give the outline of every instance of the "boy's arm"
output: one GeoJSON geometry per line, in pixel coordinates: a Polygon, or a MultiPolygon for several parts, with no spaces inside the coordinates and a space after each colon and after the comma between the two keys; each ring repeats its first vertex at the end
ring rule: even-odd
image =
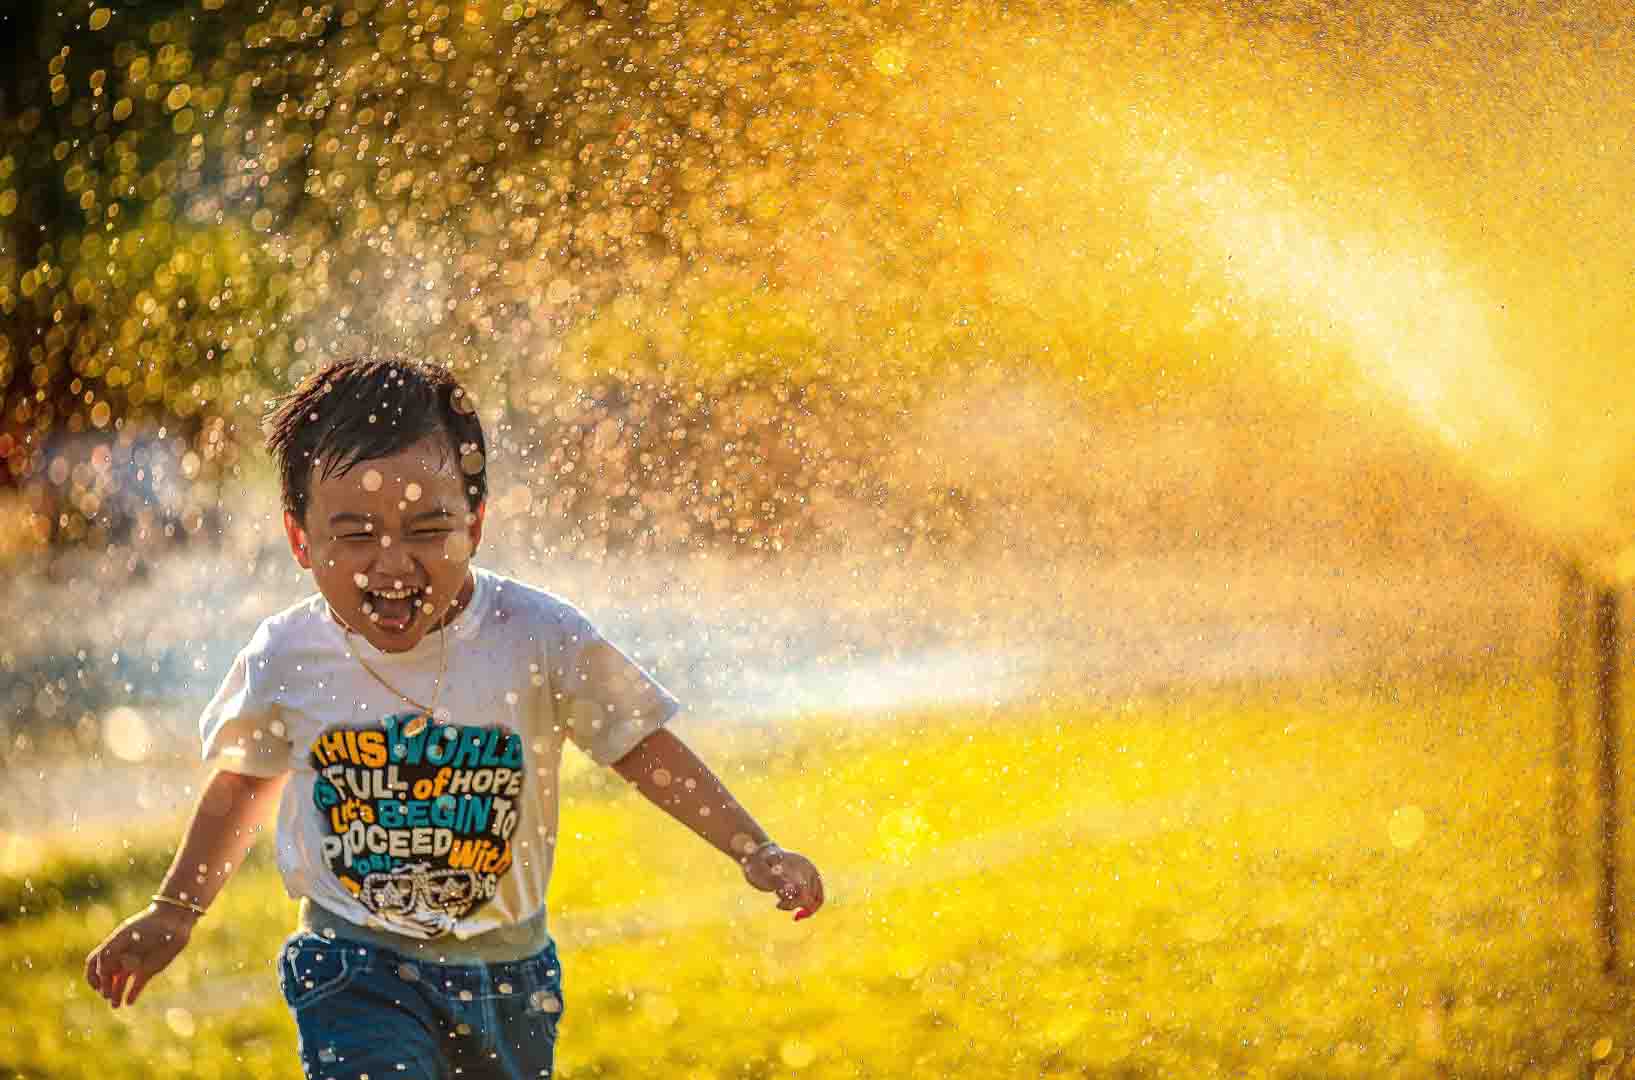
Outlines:
{"type": "Polygon", "coordinates": [[[711,771],[676,735],[662,728],[646,736],[637,746],[611,766],[638,789],[641,794],[723,853],[738,860],[749,883],[760,890],[777,893],[781,910],[796,910],[797,921],[814,913],[825,903],[822,881],[815,866],[806,858],[772,843],[768,836],[711,771]]]}
{"type": "Polygon", "coordinates": [[[219,770],[207,780],[188,825],[183,841],[156,894],[173,902],[158,900],[123,922],[87,957],[86,981],[115,1007],[134,1002],[149,980],[165,968],[186,945],[199,915],[189,907],[207,908],[255,841],[258,826],[269,818],[287,774],[269,779],[219,770]]]}

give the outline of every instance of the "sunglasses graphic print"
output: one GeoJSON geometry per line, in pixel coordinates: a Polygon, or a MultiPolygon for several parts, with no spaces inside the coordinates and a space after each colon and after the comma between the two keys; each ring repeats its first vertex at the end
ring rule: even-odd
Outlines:
{"type": "Polygon", "coordinates": [[[309,760],[317,774],[313,793],[314,807],[323,822],[322,854],[326,865],[344,888],[378,919],[415,937],[438,937],[493,896],[512,861],[511,839],[518,825],[526,778],[521,737],[509,729],[423,722],[423,713],[402,713],[388,718],[379,728],[329,728],[310,745],[309,760]]]}
{"type": "Polygon", "coordinates": [[[359,897],[366,907],[378,914],[389,912],[400,917],[410,917],[418,910],[438,910],[457,917],[470,909],[477,894],[478,876],[471,870],[433,870],[428,863],[415,863],[393,872],[374,872],[365,877],[359,897]]]}

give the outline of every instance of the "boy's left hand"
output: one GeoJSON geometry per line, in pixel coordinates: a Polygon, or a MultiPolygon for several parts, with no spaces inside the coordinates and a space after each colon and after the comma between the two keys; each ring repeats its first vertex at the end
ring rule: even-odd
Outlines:
{"type": "Polygon", "coordinates": [[[824,890],[817,868],[804,856],[770,844],[741,859],[745,879],[756,889],[777,893],[779,910],[795,910],[795,921],[809,917],[823,906],[824,890]]]}

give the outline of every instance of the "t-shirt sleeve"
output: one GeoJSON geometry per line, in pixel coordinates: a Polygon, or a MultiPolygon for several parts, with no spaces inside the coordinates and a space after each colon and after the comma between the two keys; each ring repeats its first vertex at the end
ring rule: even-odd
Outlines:
{"type": "Polygon", "coordinates": [[[203,712],[200,721],[204,761],[222,770],[269,778],[281,775],[292,767],[292,746],[280,717],[278,704],[262,694],[260,672],[268,640],[265,624],[247,646],[236,656],[230,669],[203,712]]]}
{"type": "Polygon", "coordinates": [[[679,702],[649,674],[608,641],[576,610],[563,617],[553,670],[557,721],[572,741],[598,763],[606,766],[620,760],[648,735],[665,725],[680,709],[679,702]]]}

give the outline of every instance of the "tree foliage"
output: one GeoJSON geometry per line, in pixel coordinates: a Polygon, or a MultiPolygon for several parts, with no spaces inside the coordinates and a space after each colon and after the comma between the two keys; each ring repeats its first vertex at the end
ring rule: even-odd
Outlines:
{"type": "MultiPolygon", "coordinates": [[[[326,354],[364,347],[410,348],[499,383],[503,398],[523,400],[564,376],[846,378],[835,356],[868,351],[915,367],[982,347],[966,332],[976,303],[1038,309],[1023,270],[994,251],[1012,225],[989,184],[962,195],[944,167],[978,138],[993,143],[978,159],[1004,177],[1027,165],[1008,135],[956,122],[972,102],[916,89],[909,72],[939,64],[934,52],[911,56],[904,13],[862,4],[608,4],[355,0],[312,6],[156,1],[27,15],[5,99],[0,300],[9,318],[4,357],[6,456],[12,476],[29,475],[52,432],[106,429],[123,419],[181,419],[189,431],[243,409],[326,354]]],[[[955,7],[912,31],[929,40],[990,17],[955,7]]],[[[1042,311],[1037,342],[1047,346],[1077,312],[1042,311]]]]}

